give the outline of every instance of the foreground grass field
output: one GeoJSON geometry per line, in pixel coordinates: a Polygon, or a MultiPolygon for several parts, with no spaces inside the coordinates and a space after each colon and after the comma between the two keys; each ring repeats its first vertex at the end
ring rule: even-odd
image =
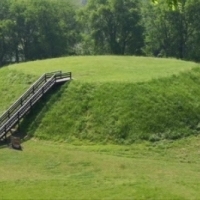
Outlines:
{"type": "Polygon", "coordinates": [[[200,154],[199,150],[200,144],[200,137],[192,137],[173,142],[165,141],[157,143],[142,143],[129,146],[105,145],[88,145],[76,146],[63,143],[56,143],[33,140],[23,143],[23,151],[15,151],[2,146],[0,148],[0,171],[1,175],[0,184],[0,199],[98,199],[191,199],[199,199],[200,193],[200,171],[199,167],[200,161],[200,154]]]}

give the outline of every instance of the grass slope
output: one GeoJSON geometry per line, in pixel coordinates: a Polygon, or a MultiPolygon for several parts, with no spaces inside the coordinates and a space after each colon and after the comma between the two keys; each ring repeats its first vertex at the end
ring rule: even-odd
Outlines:
{"type": "Polygon", "coordinates": [[[200,69],[196,69],[181,75],[149,82],[136,84],[132,83],[95,83],[84,83],[73,81],[69,84],[56,89],[57,91],[49,94],[41,101],[40,106],[36,106],[34,110],[31,114],[24,122],[24,131],[43,139],[47,139],[62,140],[70,142],[74,142],[77,140],[88,140],[97,143],[99,142],[104,143],[110,142],[121,143],[131,143],[138,140],[146,140],[155,141],[165,139],[175,139],[199,133],[200,111],[200,92],[199,88],[200,82],[200,69]]]}
{"type": "Polygon", "coordinates": [[[135,144],[131,146],[102,145],[86,146],[73,146],[64,144],[31,140],[23,144],[23,152],[15,151],[5,148],[0,148],[0,170],[1,174],[0,187],[0,199],[160,199],[199,199],[200,192],[199,187],[200,172],[199,168],[200,160],[198,149],[200,145],[200,137],[193,137],[171,143],[163,142],[155,144],[135,144]]]}
{"type": "Polygon", "coordinates": [[[136,57],[126,57],[101,56],[97,57],[74,57],[55,59],[25,63],[8,67],[8,71],[17,71],[22,72],[30,76],[38,76],[42,73],[57,70],[72,71],[75,80],[70,83],[65,85],[50,92],[40,103],[35,106],[34,110],[22,123],[23,131],[43,139],[59,140],[71,142],[76,142],[82,140],[86,140],[97,143],[130,143],[140,140],[145,140],[156,141],[164,139],[175,139],[194,134],[198,134],[199,130],[200,114],[200,92],[199,87],[200,81],[200,72],[198,64],[171,59],[163,59],[136,57]]]}

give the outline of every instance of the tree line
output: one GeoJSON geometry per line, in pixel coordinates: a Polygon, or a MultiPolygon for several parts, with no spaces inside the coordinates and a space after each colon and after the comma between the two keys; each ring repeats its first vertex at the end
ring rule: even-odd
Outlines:
{"type": "Polygon", "coordinates": [[[82,5],[80,0],[75,1],[71,0],[0,0],[0,65],[10,62],[16,62],[72,55],[100,55],[104,54],[127,55],[135,55],[173,57],[188,60],[200,61],[200,0],[184,0],[174,1],[174,6],[169,6],[170,0],[149,1],[145,0],[95,0],[82,1],[82,5]]]}

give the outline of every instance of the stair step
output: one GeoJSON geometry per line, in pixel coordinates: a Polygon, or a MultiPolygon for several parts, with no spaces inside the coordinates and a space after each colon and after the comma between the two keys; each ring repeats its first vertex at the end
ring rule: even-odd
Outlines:
{"type": "Polygon", "coordinates": [[[65,82],[70,80],[72,79],[68,77],[68,78],[57,79],[56,82],[57,83],[65,82]]]}
{"type": "Polygon", "coordinates": [[[0,139],[2,138],[18,123],[20,119],[24,117],[24,116],[38,100],[56,83],[63,83],[67,81],[71,80],[71,72],[65,73],[63,73],[60,71],[56,72],[48,73],[45,74],[36,81],[19,99],[1,116],[0,117],[0,139]]]}

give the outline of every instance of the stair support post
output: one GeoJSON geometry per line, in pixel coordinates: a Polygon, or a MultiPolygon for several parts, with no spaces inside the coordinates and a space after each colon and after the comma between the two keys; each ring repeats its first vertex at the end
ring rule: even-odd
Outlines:
{"type": "Polygon", "coordinates": [[[42,87],[42,94],[44,94],[44,87],[42,87]]]}
{"type": "Polygon", "coordinates": [[[32,107],[32,100],[31,98],[29,102],[30,104],[30,110],[32,107]]]}
{"type": "Polygon", "coordinates": [[[20,115],[19,111],[17,115],[18,118],[17,123],[19,132],[20,130],[20,115]]]}
{"type": "Polygon", "coordinates": [[[8,118],[10,118],[10,111],[8,110],[7,114],[8,112],[8,118]]]}
{"type": "Polygon", "coordinates": [[[5,124],[4,128],[5,134],[5,139],[7,135],[7,128],[5,124]]]}
{"type": "Polygon", "coordinates": [[[17,115],[18,123],[20,119],[20,116],[19,111],[17,115]]]}
{"type": "Polygon", "coordinates": [[[33,107],[34,103],[36,103],[40,97],[44,95],[56,82],[57,80],[66,78],[66,81],[72,78],[72,73],[70,72],[63,74],[60,70],[60,72],[46,74],[41,77],[37,82],[14,103],[1,117],[0,115],[0,138],[7,138],[8,134],[12,127],[17,124],[18,125],[18,129],[20,129],[20,118],[22,118],[26,113],[29,109],[33,107]],[[31,94],[32,92],[33,96],[31,98],[31,94]]]}

